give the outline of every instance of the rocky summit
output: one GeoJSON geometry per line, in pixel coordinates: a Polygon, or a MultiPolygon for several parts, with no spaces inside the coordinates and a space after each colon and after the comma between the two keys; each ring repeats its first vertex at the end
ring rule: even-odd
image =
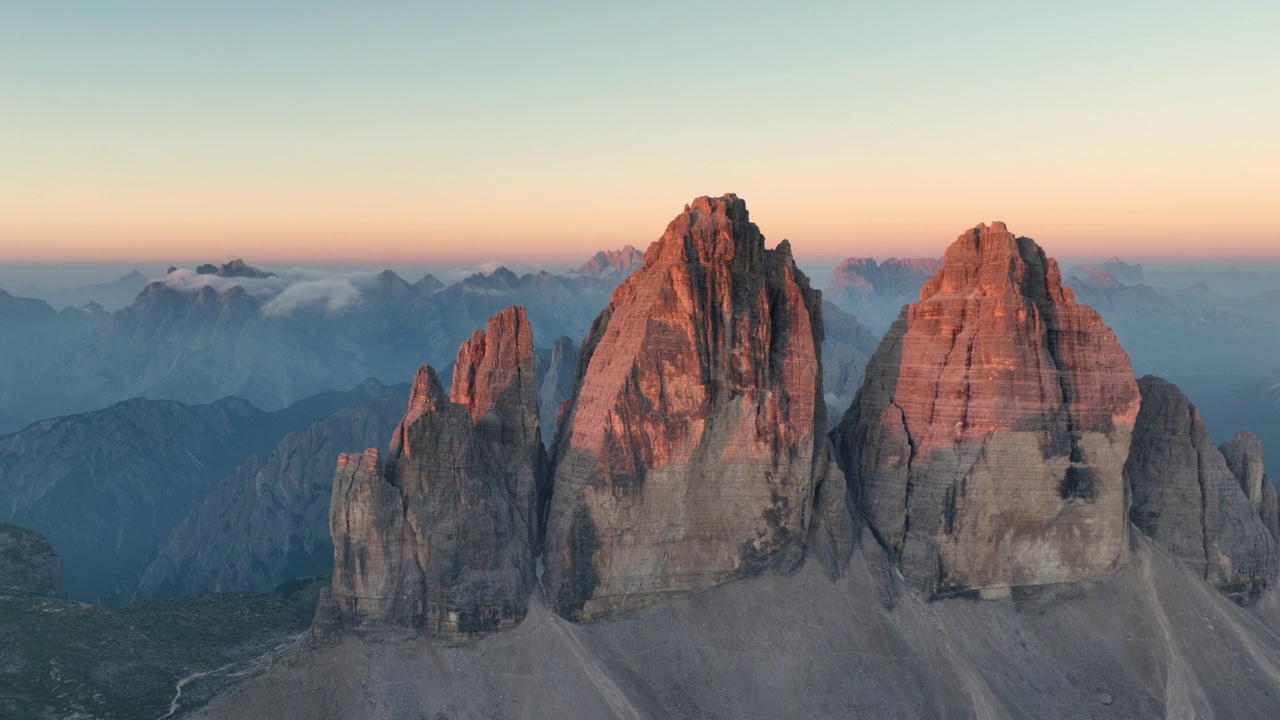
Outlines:
{"type": "Polygon", "coordinates": [[[35,532],[14,524],[0,523],[0,597],[23,596],[43,596],[65,598],[66,594],[63,584],[61,563],[58,554],[44,537],[35,532]]]}
{"type": "Polygon", "coordinates": [[[1129,546],[1123,469],[1140,400],[1127,355],[1094,310],[1074,302],[1072,290],[1062,286],[1058,267],[1031,238],[1016,237],[1000,222],[967,230],[947,249],[941,269],[922,288],[919,301],[906,307],[870,360],[862,390],[833,434],[840,460],[872,530],[911,585],[931,596],[978,592],[986,596],[1006,594],[1011,588],[1077,580],[1113,571],[1127,559],[1129,546]]]}
{"type": "Polygon", "coordinates": [[[615,610],[637,608],[675,595],[770,571],[789,571],[800,567],[818,463],[824,450],[826,417],[819,352],[823,335],[819,294],[796,267],[786,240],[770,250],[742,200],[731,195],[698,198],[674,219],[644,254],[644,265],[618,287],[581,347],[574,395],[566,409],[554,445],[554,491],[547,524],[544,583],[551,606],[566,618],[587,619],[615,610]]]}
{"type": "Polygon", "coordinates": [[[1239,436],[1220,450],[1214,447],[1198,410],[1174,384],[1149,375],[1138,382],[1143,400],[1125,473],[1132,488],[1131,520],[1160,548],[1167,551],[1240,605],[1253,605],[1277,579],[1277,541],[1262,518],[1262,489],[1261,443],[1251,436],[1239,436]]]}
{"type": "Polygon", "coordinates": [[[524,309],[512,307],[499,313],[459,349],[450,395],[446,395],[433,369],[423,365],[414,381],[407,413],[395,431],[385,457],[376,449],[340,456],[334,480],[329,523],[335,546],[335,566],[331,591],[322,598],[317,617],[317,631],[412,631],[457,641],[517,624],[525,615],[533,587],[539,492],[544,493],[544,453],[539,430],[532,336],[524,309]]]}
{"type": "Polygon", "coordinates": [[[1253,509],[1261,518],[1265,527],[1269,530],[1273,537],[1280,541],[1280,511],[1278,507],[1276,487],[1264,470],[1264,455],[1262,441],[1250,431],[1240,431],[1232,440],[1220,446],[1220,450],[1233,474],[1239,481],[1253,509]]]}

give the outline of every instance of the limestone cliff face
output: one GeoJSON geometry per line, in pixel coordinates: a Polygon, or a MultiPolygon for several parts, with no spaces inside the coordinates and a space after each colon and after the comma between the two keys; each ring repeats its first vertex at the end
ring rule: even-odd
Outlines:
{"type": "Polygon", "coordinates": [[[1173,383],[1148,375],[1138,382],[1143,399],[1125,472],[1132,489],[1130,516],[1137,528],[1240,605],[1252,605],[1277,578],[1277,551],[1275,538],[1262,519],[1262,480],[1261,455],[1261,443],[1244,434],[1219,449],[1214,447],[1199,412],[1173,383]]]}
{"type": "Polygon", "coordinates": [[[1252,507],[1274,539],[1280,544],[1280,508],[1275,485],[1265,471],[1263,445],[1261,440],[1251,432],[1241,430],[1233,440],[1220,446],[1220,450],[1223,454],[1232,472],[1239,481],[1252,507]]]}
{"type": "Polygon", "coordinates": [[[581,620],[614,610],[639,607],[681,593],[772,570],[789,571],[801,562],[818,461],[825,444],[826,417],[818,352],[823,338],[819,295],[796,267],[786,240],[770,251],[741,199],[728,196],[698,198],[670,223],[662,237],[644,254],[644,265],[618,287],[580,350],[575,394],[562,420],[554,446],[555,478],[547,528],[544,583],[552,606],[563,615],[581,620]]]}
{"type": "Polygon", "coordinates": [[[1219,448],[1232,474],[1236,477],[1255,512],[1260,512],[1264,495],[1264,484],[1269,480],[1264,472],[1263,448],[1261,440],[1248,431],[1240,431],[1232,441],[1222,444],[1219,448]]]}
{"type": "Polygon", "coordinates": [[[1125,353],[1094,310],[1075,303],[1070,289],[1062,286],[1057,265],[1031,239],[1012,236],[1001,222],[968,230],[947,250],[941,270],[923,286],[919,300],[905,308],[869,362],[863,388],[833,434],[838,456],[872,529],[910,583],[932,596],[976,590],[995,596],[1012,587],[1071,581],[1112,571],[1127,559],[1128,539],[1123,471],[1140,397],[1125,353]]]}
{"type": "Polygon", "coordinates": [[[533,587],[538,498],[545,481],[545,459],[539,431],[531,333],[524,310],[512,307],[499,313],[459,349],[451,393],[446,395],[433,369],[425,365],[416,377],[406,415],[394,433],[386,456],[376,450],[340,456],[334,481],[329,523],[336,548],[332,590],[318,611],[317,627],[327,632],[339,627],[360,630],[408,629],[454,640],[512,626],[524,617],[533,587]]]}

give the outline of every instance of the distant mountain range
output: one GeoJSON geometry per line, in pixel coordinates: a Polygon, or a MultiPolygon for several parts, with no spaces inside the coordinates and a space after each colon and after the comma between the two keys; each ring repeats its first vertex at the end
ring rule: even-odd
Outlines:
{"type": "Polygon", "coordinates": [[[357,451],[386,441],[405,409],[408,386],[386,388],[371,380],[360,387],[351,404],[303,428],[290,431],[269,451],[249,455],[170,531],[145,569],[129,599],[189,596],[228,591],[269,592],[283,582],[317,576],[333,568],[333,546],[327,530],[332,469],[340,453],[357,451]]]}
{"type": "MultiPolygon", "coordinates": [[[[288,492],[283,482],[291,474],[286,459],[270,453],[287,433],[299,431],[342,410],[382,397],[390,391],[373,380],[347,392],[326,391],[279,411],[266,412],[243,400],[231,397],[205,405],[188,406],[171,400],[130,399],[101,410],[38,422],[15,434],[0,437],[0,522],[15,522],[46,536],[62,557],[68,595],[77,600],[117,603],[134,596],[144,570],[153,563],[162,542],[223,483],[235,484],[237,477],[262,478],[261,472],[233,474],[242,463],[282,464],[269,479],[273,492],[288,492]]],[[[225,527],[229,539],[245,533],[245,526],[225,527]]],[[[221,558],[233,566],[249,565],[252,558],[227,560],[228,552],[221,558]]],[[[262,589],[263,584],[245,581],[237,589],[262,589]]],[[[308,448],[323,455],[327,450],[323,441],[308,448]]],[[[286,527],[274,522],[274,529],[290,537],[286,527]]],[[[327,483],[326,473],[310,480],[327,483]]],[[[261,572],[284,569],[268,564],[261,572]]],[[[343,433],[359,425],[343,423],[343,433]]],[[[222,509],[233,516],[230,500],[222,509]]],[[[289,434],[290,443],[301,440],[289,434]]]]}
{"type": "Polygon", "coordinates": [[[55,309],[72,308],[80,308],[90,304],[95,304],[110,312],[128,306],[148,282],[148,278],[136,269],[112,281],[50,291],[46,291],[28,283],[13,286],[8,289],[12,294],[43,301],[55,309]]]}
{"type": "MultiPolygon", "coordinates": [[[[410,376],[422,361],[447,366],[454,348],[498,309],[515,303],[527,307],[539,346],[549,348],[557,337],[582,338],[615,285],[641,262],[642,253],[629,247],[598,254],[577,270],[560,275],[543,272],[518,275],[502,267],[446,285],[430,274],[410,284],[389,270],[381,273],[323,273],[297,270],[278,273],[257,269],[238,260],[219,266],[205,265],[189,271],[172,267],[165,277],[143,285],[128,305],[110,313],[98,302],[58,312],[45,301],[0,293],[0,430],[10,433],[38,419],[96,409],[137,396],[200,404],[235,395],[265,409],[277,409],[321,390],[351,386],[369,377],[396,383],[410,376]]],[[[112,284],[82,288],[69,295],[104,297],[137,286],[137,272],[112,284]]]]}
{"type": "Polygon", "coordinates": [[[871,258],[848,258],[835,269],[823,292],[824,299],[853,314],[877,336],[882,335],[897,318],[904,305],[918,299],[920,289],[924,282],[941,268],[941,260],[936,258],[889,259],[881,263],[871,258]]]}

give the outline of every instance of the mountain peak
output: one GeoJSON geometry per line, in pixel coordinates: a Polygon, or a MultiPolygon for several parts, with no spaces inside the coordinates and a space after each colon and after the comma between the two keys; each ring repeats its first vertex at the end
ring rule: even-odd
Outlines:
{"type": "Polygon", "coordinates": [[[643,264],[643,253],[631,245],[627,245],[617,250],[599,251],[590,259],[578,268],[575,272],[578,276],[599,278],[603,279],[624,277],[643,264]]]}
{"type": "Polygon", "coordinates": [[[562,413],[555,441],[555,477],[547,527],[544,581],[555,609],[569,618],[586,619],[756,574],[794,570],[803,556],[806,517],[826,445],[819,348],[822,338],[820,299],[790,258],[788,242],[768,251],[742,200],[733,194],[694,199],[644,255],[644,265],[618,286],[579,352],[574,392],[562,413]]]}
{"type": "Polygon", "coordinates": [[[697,198],[669,223],[663,235],[644,254],[646,268],[655,263],[691,263],[708,265],[731,264],[742,269],[758,267],[764,248],[765,239],[755,224],[751,222],[745,202],[732,193],[719,197],[704,196],[697,198]]]}
{"type": "MultiPolygon", "coordinates": [[[[204,264],[197,267],[194,272],[203,275],[214,275],[229,278],[247,278],[262,279],[277,276],[274,272],[264,271],[249,265],[241,259],[236,258],[220,266],[216,266],[212,264],[204,264]]],[[[169,272],[173,272],[176,268],[171,268],[169,272]]]]}
{"type": "Polygon", "coordinates": [[[528,323],[522,308],[510,307],[495,316],[460,349],[451,402],[429,365],[417,373],[408,410],[395,432],[385,464],[380,464],[374,451],[341,459],[335,474],[329,523],[336,550],[331,590],[321,601],[316,630],[325,633],[339,629],[411,630],[456,640],[511,627],[523,619],[535,580],[534,549],[538,541],[539,493],[544,491],[544,452],[539,438],[534,359],[528,323]]]}
{"type": "Polygon", "coordinates": [[[920,300],[906,307],[869,362],[861,392],[835,432],[841,462],[853,486],[861,489],[867,520],[909,582],[932,596],[964,592],[999,593],[1013,587],[1069,581],[1112,572],[1129,557],[1123,465],[1140,400],[1127,355],[1098,315],[1062,287],[1058,267],[1032,239],[1014,236],[1001,222],[966,230],[946,251],[942,268],[921,288],[920,300]]]}
{"type": "Polygon", "coordinates": [[[534,356],[531,333],[526,311],[523,307],[511,306],[492,316],[484,330],[478,330],[459,348],[450,393],[450,400],[468,408],[474,422],[479,422],[500,403],[507,400],[506,393],[512,388],[528,388],[535,394],[527,398],[515,398],[527,405],[536,405],[536,391],[531,377],[520,383],[519,375],[533,367],[534,356]]]}
{"type": "Polygon", "coordinates": [[[937,295],[947,296],[971,294],[994,295],[1011,292],[1028,297],[1047,300],[1074,301],[1070,289],[1063,289],[1059,267],[1031,238],[1014,236],[1003,222],[996,221],[989,225],[981,224],[961,234],[945,253],[942,267],[921,289],[921,301],[937,295]]]}
{"type": "Polygon", "coordinates": [[[0,523],[0,596],[43,596],[64,598],[66,594],[63,586],[61,561],[57,553],[45,537],[31,530],[12,524],[0,523]]]}

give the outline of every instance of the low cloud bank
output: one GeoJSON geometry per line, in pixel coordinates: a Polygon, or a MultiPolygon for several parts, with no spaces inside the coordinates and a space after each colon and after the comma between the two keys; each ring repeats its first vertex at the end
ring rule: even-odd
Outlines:
{"type": "Polygon", "coordinates": [[[359,303],[362,290],[374,286],[377,274],[368,271],[352,272],[333,272],[300,268],[292,268],[267,278],[237,277],[224,277],[212,274],[203,274],[187,269],[176,269],[158,280],[174,290],[185,292],[197,292],[208,286],[220,293],[235,285],[263,303],[261,310],[263,315],[277,317],[290,315],[297,309],[312,306],[321,306],[330,313],[340,312],[359,303]]]}
{"type": "MultiPolygon", "coordinates": [[[[227,277],[210,273],[199,273],[190,269],[175,269],[162,277],[153,279],[177,291],[195,293],[208,286],[220,293],[236,285],[262,303],[261,314],[274,317],[288,316],[300,308],[321,307],[327,312],[338,313],[357,305],[362,301],[362,292],[376,286],[378,273],[371,271],[330,271],[294,267],[267,277],[227,277]]],[[[533,265],[511,268],[497,261],[488,261],[469,267],[448,269],[434,274],[447,285],[457,283],[478,273],[487,276],[505,267],[519,274],[539,271],[541,266],[533,265]]]]}

